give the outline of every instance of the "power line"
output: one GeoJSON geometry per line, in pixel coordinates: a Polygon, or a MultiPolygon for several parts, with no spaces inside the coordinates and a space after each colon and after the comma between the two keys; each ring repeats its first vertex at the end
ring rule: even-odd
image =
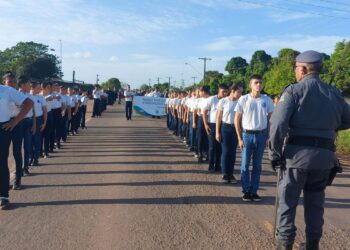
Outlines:
{"type": "Polygon", "coordinates": [[[311,3],[296,1],[298,0],[289,0],[285,2],[292,2],[297,3],[308,6],[319,8],[330,10],[346,13],[348,13],[348,11],[335,8],[331,7],[323,6],[311,3]]]}
{"type": "Polygon", "coordinates": [[[299,12],[303,13],[312,14],[325,17],[329,17],[343,19],[350,20],[350,18],[345,17],[341,16],[338,16],[330,15],[322,13],[310,11],[305,11],[295,10],[285,7],[268,3],[260,3],[252,1],[246,0],[235,0],[239,2],[240,2],[253,4],[263,6],[277,9],[284,10],[291,12],[299,13],[299,12]]]}
{"type": "Polygon", "coordinates": [[[334,1],[330,0],[320,0],[318,1],[329,3],[341,5],[350,7],[350,4],[345,3],[341,2],[334,1]]]}

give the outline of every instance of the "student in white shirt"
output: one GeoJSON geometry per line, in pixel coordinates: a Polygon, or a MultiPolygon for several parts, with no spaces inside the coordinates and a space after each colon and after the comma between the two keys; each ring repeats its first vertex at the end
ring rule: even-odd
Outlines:
{"type": "Polygon", "coordinates": [[[16,80],[15,75],[11,72],[7,72],[3,77],[3,83],[7,86],[0,85],[0,153],[0,210],[8,209],[10,204],[9,199],[9,187],[10,177],[8,165],[8,161],[9,149],[13,130],[33,107],[33,101],[18,91],[13,87],[9,86],[16,86],[16,80]],[[12,102],[20,108],[19,113],[11,119],[10,105],[12,102]]]}
{"type": "MultiPolygon", "coordinates": [[[[23,146],[24,150],[23,171],[24,175],[30,175],[29,171],[29,167],[32,154],[33,146],[33,136],[36,132],[36,116],[34,106],[28,113],[23,121],[23,130],[24,140],[23,146]]],[[[34,98],[30,93],[30,84],[27,78],[25,77],[20,77],[18,83],[20,92],[21,92],[33,101],[34,104],[35,100],[34,98]]],[[[14,185],[14,188],[16,188],[16,185],[14,185]]],[[[20,189],[20,187],[17,188],[20,189]]]]}
{"type": "Polygon", "coordinates": [[[31,94],[33,95],[34,99],[34,108],[36,116],[36,128],[35,133],[32,137],[33,142],[32,157],[31,155],[30,165],[34,166],[38,166],[39,164],[39,159],[41,148],[41,139],[42,131],[45,129],[47,120],[47,110],[45,98],[41,95],[39,94],[41,91],[41,87],[39,82],[31,82],[31,94]]]}
{"type": "Polygon", "coordinates": [[[69,133],[68,127],[68,123],[71,119],[71,102],[70,98],[67,94],[67,88],[63,86],[61,86],[60,91],[60,93],[65,104],[65,108],[64,113],[62,117],[62,133],[61,138],[63,142],[66,142],[68,133],[69,133]]]}
{"type": "Polygon", "coordinates": [[[259,188],[263,156],[266,145],[268,133],[268,127],[269,119],[274,109],[273,101],[266,95],[261,94],[263,87],[263,81],[261,75],[252,75],[250,79],[250,84],[251,92],[248,94],[241,97],[235,109],[235,126],[237,133],[239,144],[242,151],[241,178],[242,191],[244,194],[242,198],[245,201],[261,201],[261,199],[257,192],[259,188]],[[249,166],[252,159],[252,171],[250,176],[249,166]]]}
{"type": "Polygon", "coordinates": [[[127,121],[132,119],[132,106],[134,94],[130,89],[130,85],[128,85],[127,88],[128,89],[124,91],[125,103],[125,111],[127,121]]]}
{"type": "Polygon", "coordinates": [[[221,99],[218,104],[218,108],[216,122],[216,139],[221,145],[222,152],[221,153],[221,167],[223,175],[223,181],[226,183],[237,183],[237,181],[233,174],[236,157],[236,152],[238,141],[234,125],[235,110],[238,100],[241,96],[243,91],[243,86],[239,84],[235,84],[231,86],[229,92],[229,96],[221,99]]]}
{"type": "Polygon", "coordinates": [[[88,100],[89,100],[87,91],[84,91],[82,95],[81,102],[81,108],[80,106],[81,112],[81,127],[82,129],[86,129],[85,121],[86,119],[86,115],[88,100]]]}
{"type": "Polygon", "coordinates": [[[91,117],[100,117],[101,115],[101,93],[100,86],[96,84],[94,89],[93,92],[93,97],[94,101],[93,106],[93,113],[91,117]]]}
{"type": "Polygon", "coordinates": [[[227,95],[227,86],[224,84],[220,84],[217,94],[208,98],[206,105],[202,111],[205,129],[208,136],[208,145],[209,147],[208,152],[209,164],[208,171],[213,173],[214,171],[220,172],[221,170],[220,164],[221,156],[221,147],[220,143],[216,141],[216,121],[219,101],[227,95]]]}
{"type": "Polygon", "coordinates": [[[77,125],[78,121],[77,120],[78,116],[77,116],[79,108],[79,102],[75,93],[74,89],[71,87],[69,87],[68,90],[68,95],[70,99],[71,107],[71,119],[69,122],[69,130],[71,134],[72,135],[76,135],[77,125]]]}
{"type": "Polygon", "coordinates": [[[47,111],[47,120],[46,125],[42,133],[42,152],[41,156],[45,158],[49,158],[50,146],[50,135],[52,134],[53,124],[53,117],[52,112],[53,102],[54,98],[52,94],[52,87],[51,83],[47,82],[43,82],[45,83],[42,83],[42,94],[45,99],[46,103],[47,111]]]}
{"type": "Polygon", "coordinates": [[[210,92],[210,87],[208,86],[202,86],[200,89],[200,95],[201,97],[198,103],[197,107],[197,111],[196,113],[198,117],[197,126],[197,141],[198,149],[197,147],[198,159],[198,163],[204,162],[203,161],[206,156],[207,158],[208,152],[208,137],[206,133],[203,116],[203,110],[204,110],[206,106],[207,100],[209,98],[210,92]]]}

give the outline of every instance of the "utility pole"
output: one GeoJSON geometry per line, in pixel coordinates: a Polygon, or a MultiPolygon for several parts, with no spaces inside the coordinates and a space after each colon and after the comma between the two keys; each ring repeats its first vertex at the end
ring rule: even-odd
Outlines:
{"type": "Polygon", "coordinates": [[[99,74],[97,74],[96,77],[96,84],[98,84],[99,80],[99,74]]]}
{"type": "Polygon", "coordinates": [[[192,77],[193,81],[193,85],[194,84],[197,82],[194,80],[198,77],[193,76],[195,77],[192,77]]]}
{"type": "Polygon", "coordinates": [[[169,79],[168,84],[168,88],[170,91],[171,85],[171,78],[173,78],[169,76],[168,79],[169,79]]]}
{"type": "Polygon", "coordinates": [[[63,65],[62,50],[62,40],[59,40],[60,46],[60,62],[61,70],[63,73],[63,65]]]}
{"type": "Polygon", "coordinates": [[[161,78],[159,76],[157,79],[158,86],[160,82],[160,80],[161,78]]]}
{"type": "Polygon", "coordinates": [[[149,88],[151,85],[151,79],[149,77],[149,88]]]}
{"type": "Polygon", "coordinates": [[[75,82],[75,70],[73,70],[73,80],[72,78],[73,81],[73,85],[75,82]]]}
{"type": "Polygon", "coordinates": [[[198,58],[199,60],[203,60],[204,62],[204,70],[203,73],[204,71],[203,76],[203,82],[205,85],[206,73],[206,62],[212,60],[211,58],[204,57],[202,58],[198,58]]]}

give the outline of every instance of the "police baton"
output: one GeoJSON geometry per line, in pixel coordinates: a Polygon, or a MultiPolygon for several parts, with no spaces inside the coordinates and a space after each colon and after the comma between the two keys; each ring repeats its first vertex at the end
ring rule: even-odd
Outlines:
{"type": "Polygon", "coordinates": [[[341,65],[345,59],[346,56],[350,48],[350,41],[349,41],[344,49],[344,51],[341,58],[336,66],[336,67],[332,75],[331,74],[331,78],[329,82],[329,85],[332,85],[333,82],[335,77],[339,70],[341,65]]]}
{"type": "Polygon", "coordinates": [[[276,187],[275,202],[274,213],[273,230],[273,238],[275,242],[277,231],[276,233],[277,225],[277,216],[279,204],[279,195],[278,190],[281,174],[281,167],[283,166],[280,166],[277,170],[277,178],[276,187]]]}

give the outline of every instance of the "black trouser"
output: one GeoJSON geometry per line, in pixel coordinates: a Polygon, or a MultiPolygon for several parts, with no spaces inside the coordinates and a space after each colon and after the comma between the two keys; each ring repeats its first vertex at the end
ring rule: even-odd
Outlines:
{"type": "Polygon", "coordinates": [[[62,116],[61,125],[62,131],[61,135],[61,139],[64,141],[66,141],[67,137],[68,129],[68,113],[67,108],[63,117],[62,116]]]}
{"type": "Polygon", "coordinates": [[[126,117],[127,119],[131,119],[132,115],[132,101],[126,101],[125,104],[125,111],[126,117]]]}
{"type": "MultiPolygon", "coordinates": [[[[22,175],[23,160],[22,153],[24,134],[24,126],[23,119],[22,121],[18,123],[14,129],[12,130],[11,137],[12,145],[13,149],[13,156],[15,160],[16,172],[16,181],[20,182],[22,175]]],[[[1,142],[0,144],[2,144],[2,140],[1,142]]]]}
{"type": "Polygon", "coordinates": [[[6,122],[4,123],[0,123],[0,176],[0,197],[3,198],[8,198],[9,196],[9,184],[10,178],[8,164],[9,149],[11,141],[11,133],[8,129],[7,131],[2,128],[4,124],[6,124],[6,122]]]}
{"type": "Polygon", "coordinates": [[[74,111],[75,113],[75,107],[72,107],[71,110],[71,119],[68,123],[68,129],[71,133],[75,132],[76,128],[77,118],[77,114],[75,114],[73,115],[74,111]]]}
{"type": "Polygon", "coordinates": [[[47,117],[47,121],[46,126],[43,132],[42,133],[42,142],[41,144],[44,149],[41,151],[43,152],[47,155],[49,153],[50,145],[50,136],[52,128],[53,119],[52,118],[52,111],[49,111],[47,117]]]}
{"type": "Polygon", "coordinates": [[[85,128],[85,121],[86,117],[85,119],[86,116],[87,106],[83,105],[79,108],[81,109],[80,114],[81,112],[81,127],[84,128],[85,128]]]}
{"type": "Polygon", "coordinates": [[[62,112],[61,108],[58,108],[53,110],[53,124],[54,128],[55,142],[59,143],[62,136],[63,131],[62,122],[62,112]]]}
{"type": "Polygon", "coordinates": [[[80,126],[82,114],[81,109],[79,106],[76,116],[75,127],[75,131],[76,131],[78,130],[80,126]]]}
{"type": "Polygon", "coordinates": [[[55,109],[52,109],[52,125],[50,133],[49,142],[50,147],[50,151],[53,151],[54,147],[54,145],[57,139],[58,139],[57,135],[59,135],[60,116],[61,109],[59,108],[55,109]]]}
{"type": "Polygon", "coordinates": [[[94,99],[93,108],[93,112],[92,116],[94,117],[95,116],[100,116],[101,114],[101,100],[99,99],[94,99]]]}
{"type": "Polygon", "coordinates": [[[218,168],[220,167],[221,155],[221,147],[220,143],[216,140],[216,124],[214,123],[210,123],[209,125],[211,130],[209,134],[208,133],[208,137],[209,151],[208,149],[209,157],[209,166],[213,168],[215,163],[215,167],[218,168]]]}
{"type": "Polygon", "coordinates": [[[205,156],[203,155],[208,153],[208,139],[204,125],[203,117],[202,116],[198,116],[197,129],[197,137],[198,155],[201,157],[205,156]]]}

